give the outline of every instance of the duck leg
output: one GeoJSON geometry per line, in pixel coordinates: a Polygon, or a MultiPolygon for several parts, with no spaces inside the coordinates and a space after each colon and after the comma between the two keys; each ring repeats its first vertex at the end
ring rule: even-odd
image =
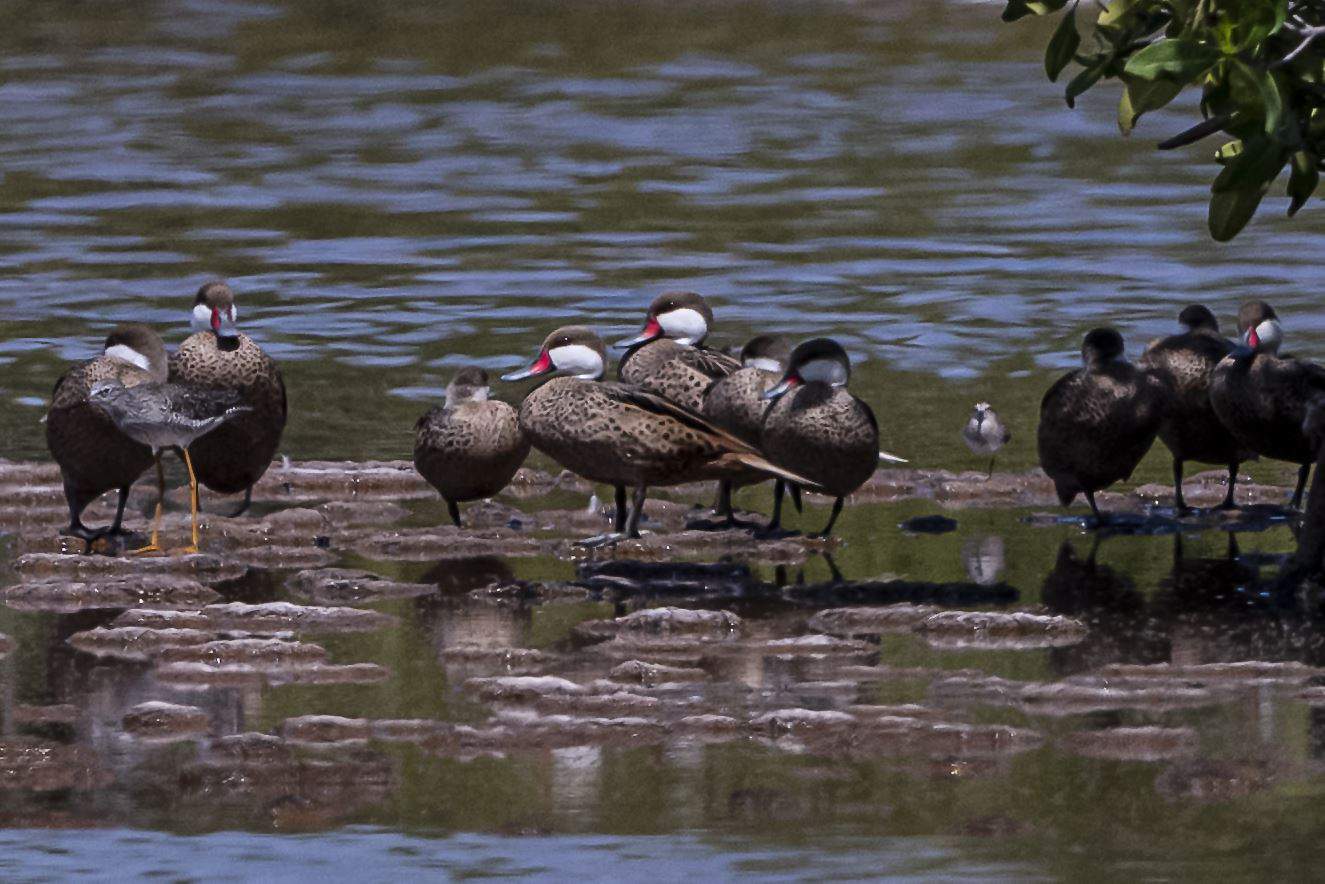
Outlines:
{"type": "MultiPolygon", "coordinates": [[[[234,518],[244,514],[251,507],[253,486],[251,485],[245,489],[244,498],[237,508],[229,517],[234,518]]],[[[460,524],[457,521],[457,526],[460,524]]]]}
{"type": "Polygon", "coordinates": [[[844,506],[844,497],[838,495],[835,499],[828,523],[826,524],[824,528],[817,536],[826,539],[830,537],[832,529],[844,506]]]}
{"type": "Polygon", "coordinates": [[[614,488],[615,511],[614,512],[614,533],[621,534],[625,528],[627,512],[626,507],[626,491],[624,485],[616,485],[614,488]]]}
{"type": "Polygon", "coordinates": [[[70,523],[67,527],[60,530],[60,535],[81,538],[86,544],[85,554],[90,552],[92,543],[102,535],[105,529],[90,529],[81,522],[81,513],[87,502],[80,496],[75,488],[66,480],[63,485],[70,516],[70,523]]]}
{"type": "Polygon", "coordinates": [[[641,484],[634,489],[631,511],[625,529],[625,537],[630,538],[640,538],[639,525],[642,515],[647,489],[645,485],[641,484]]]}
{"type": "Polygon", "coordinates": [[[988,467],[986,480],[992,479],[992,473],[994,468],[996,457],[995,455],[991,455],[991,458],[988,467]]]}
{"type": "Polygon", "coordinates": [[[613,544],[631,535],[627,532],[627,514],[625,485],[617,484],[614,488],[615,508],[612,532],[592,536],[576,543],[577,546],[592,548],[613,544]]]}
{"type": "Polygon", "coordinates": [[[1296,487],[1289,506],[1294,509],[1300,509],[1305,488],[1310,474],[1311,464],[1307,463],[1300,466],[1296,487]]]}
{"type": "Polygon", "coordinates": [[[1234,462],[1229,464],[1228,468],[1229,472],[1227,486],[1227,491],[1224,499],[1218,508],[1222,510],[1230,510],[1238,508],[1235,501],[1235,489],[1237,477],[1237,473],[1240,463],[1234,462]]]}
{"type": "Polygon", "coordinates": [[[1096,503],[1093,491],[1086,491],[1085,494],[1093,515],[1097,527],[1103,524],[1104,519],[1096,503]]]}
{"type": "Polygon", "coordinates": [[[1189,509],[1185,504],[1183,493],[1183,483],[1184,463],[1183,459],[1175,456],[1173,459],[1173,475],[1175,498],[1175,509],[1179,515],[1186,513],[1189,509]]]}
{"type": "Polygon", "coordinates": [[[462,527],[459,509],[456,501],[446,498],[448,512],[453,522],[456,527],[462,527]]]}
{"type": "Polygon", "coordinates": [[[145,546],[132,550],[131,555],[141,555],[158,554],[164,552],[159,544],[159,530],[163,512],[163,505],[165,490],[165,479],[160,450],[155,455],[155,463],[158,480],[158,495],[149,543],[145,546]]]}

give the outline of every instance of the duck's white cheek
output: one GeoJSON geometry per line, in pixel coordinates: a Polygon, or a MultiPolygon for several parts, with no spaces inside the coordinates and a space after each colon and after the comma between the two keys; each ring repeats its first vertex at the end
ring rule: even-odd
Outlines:
{"type": "Polygon", "coordinates": [[[597,377],[603,373],[603,365],[602,358],[595,349],[584,345],[572,344],[549,349],[549,355],[553,364],[558,370],[580,377],[597,377]]]}
{"type": "Polygon", "coordinates": [[[1282,342],[1282,329],[1278,321],[1270,319],[1264,321],[1257,326],[1256,332],[1262,343],[1262,350],[1276,354],[1282,342]]]}
{"type": "Polygon", "coordinates": [[[105,355],[109,358],[131,364],[145,371],[150,370],[150,362],[145,355],[126,345],[120,344],[106,348],[105,355]]]}
{"type": "Polygon", "coordinates": [[[197,304],[193,309],[191,315],[191,326],[194,331],[211,331],[211,309],[205,304],[197,304]]]}
{"type": "Polygon", "coordinates": [[[847,377],[845,370],[836,360],[824,359],[817,359],[804,363],[798,370],[799,375],[805,382],[820,382],[835,386],[840,386],[846,383],[847,377]]]}
{"type": "Polygon", "coordinates": [[[785,370],[781,363],[774,359],[763,357],[756,357],[745,360],[744,367],[757,369],[763,371],[781,374],[785,370]]]}
{"type": "Polygon", "coordinates": [[[660,315],[656,318],[669,338],[694,342],[701,340],[707,335],[707,324],[702,314],[692,308],[680,308],[660,315]]]}

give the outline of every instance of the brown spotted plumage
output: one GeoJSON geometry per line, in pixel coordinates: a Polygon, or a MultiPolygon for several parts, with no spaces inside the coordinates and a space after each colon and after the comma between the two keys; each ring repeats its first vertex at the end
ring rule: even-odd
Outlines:
{"type": "Polygon", "coordinates": [[[637,336],[619,344],[629,348],[618,363],[618,379],[655,393],[695,412],[702,411],[704,392],[715,381],[743,367],[740,361],[719,351],[704,348],[703,343],[713,322],[713,312],[703,297],[695,292],[669,291],[658,296],[650,306],[644,330],[637,336]]]}
{"type": "Polygon", "coordinates": [[[1168,394],[1166,386],[1149,369],[1139,368],[1123,358],[1123,338],[1112,329],[1094,329],[1086,335],[1082,350],[1083,367],[1061,377],[1042,399],[1037,439],[1040,464],[1054,483],[1060,501],[1065,507],[1079,494],[1085,495],[1097,519],[1100,515],[1093,494],[1115,482],[1128,479],[1155,440],[1166,413],[1168,394]]]}
{"type": "MultiPolygon", "coordinates": [[[[762,420],[761,447],[770,460],[811,480],[804,487],[836,497],[832,514],[821,535],[829,536],[846,498],[874,473],[880,457],[878,422],[869,406],[849,392],[850,361],[844,349],[833,340],[822,338],[801,343],[792,353],[783,380],[763,395],[777,399],[762,420]]],[[[775,493],[775,520],[780,510],[780,488],[775,493]]]]}
{"type": "Polygon", "coordinates": [[[1292,501],[1292,506],[1299,506],[1316,453],[1311,440],[1302,428],[1310,402],[1325,392],[1325,369],[1305,360],[1276,356],[1282,335],[1277,316],[1269,305],[1257,301],[1244,304],[1238,315],[1242,344],[1216,366],[1212,376],[1210,398],[1214,411],[1239,443],[1259,455],[1300,465],[1298,481],[1292,501]]]}
{"type": "Polygon", "coordinates": [[[794,475],[769,463],[751,446],[665,398],[626,384],[601,382],[606,351],[596,334],[584,327],[559,328],[546,339],[536,362],[529,369],[505,376],[505,380],[516,380],[560,370],[575,376],[554,378],[527,395],[519,410],[520,425],[535,447],[584,479],[616,486],[618,502],[617,531],[638,537],[638,524],[647,487],[729,477],[734,471],[757,470],[798,480],[794,475]],[[628,520],[623,520],[624,488],[634,488],[634,503],[628,520]]]}
{"type": "Polygon", "coordinates": [[[520,428],[517,411],[505,402],[488,399],[488,377],[481,368],[470,367],[460,370],[447,389],[446,404],[430,409],[416,424],[414,460],[417,471],[445,498],[451,518],[457,526],[461,525],[458,503],[491,497],[505,487],[528,455],[531,443],[520,428]]]}
{"type": "Polygon", "coordinates": [[[165,381],[167,373],[166,349],[155,331],[143,325],[129,324],[116,327],[107,338],[103,355],[69,369],[56,383],[46,421],[47,447],[61,470],[71,523],[63,532],[90,542],[100,536],[119,534],[124,509],[130,487],[153,462],[152,449],[125,436],[106,413],[88,400],[91,388],[101,382],[114,381],[128,387],[165,381]],[[104,529],[89,529],[81,523],[81,512],[93,500],[111,489],[119,492],[117,514],[112,525],[104,529]]]}
{"type": "Polygon", "coordinates": [[[1250,453],[1221,422],[1211,402],[1210,387],[1215,367],[1232,349],[1232,343],[1219,334],[1217,320],[1205,306],[1192,305],[1180,312],[1179,321],[1187,330],[1152,343],[1140,361],[1170,388],[1169,413],[1158,434],[1173,456],[1175,507],[1185,509],[1182,487],[1184,461],[1190,460],[1227,466],[1229,471],[1228,486],[1222,508],[1233,508],[1237,469],[1250,453]]]}
{"type": "Polygon", "coordinates": [[[203,327],[184,341],[169,361],[171,378],[181,383],[236,390],[250,411],[199,439],[189,448],[200,483],[221,494],[245,493],[246,508],[253,484],[266,472],[276,452],[287,418],[286,389],[278,366],[252,339],[234,329],[235,310],[233,293],[223,282],[205,284],[196,295],[193,315],[195,328],[203,327]]]}

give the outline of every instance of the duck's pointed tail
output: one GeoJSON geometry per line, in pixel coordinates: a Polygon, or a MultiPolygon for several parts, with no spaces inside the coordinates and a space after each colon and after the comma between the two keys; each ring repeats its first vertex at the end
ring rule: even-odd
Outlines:
{"type": "Polygon", "coordinates": [[[817,488],[817,483],[790,470],[778,466],[757,453],[747,452],[737,452],[734,456],[741,464],[772,476],[812,489],[817,488]]]}

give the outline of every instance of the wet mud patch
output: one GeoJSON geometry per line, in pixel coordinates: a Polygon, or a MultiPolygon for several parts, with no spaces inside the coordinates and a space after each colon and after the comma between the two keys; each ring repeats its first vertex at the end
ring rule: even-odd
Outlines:
{"type": "Polygon", "coordinates": [[[70,613],[87,610],[128,608],[138,606],[177,608],[196,608],[222,599],[221,594],[193,579],[167,574],[149,574],[138,576],[121,576],[89,581],[69,580],[55,578],[34,580],[11,586],[0,592],[3,603],[14,610],[31,612],[70,613]]]}
{"type": "Polygon", "coordinates": [[[331,606],[350,606],[376,603],[384,600],[408,598],[433,594],[438,590],[435,585],[423,583],[407,583],[392,581],[368,571],[342,568],[303,569],[287,579],[285,585],[292,598],[309,604],[331,606]]]}
{"type": "Polygon", "coordinates": [[[211,723],[209,714],[201,708],[158,701],[148,701],[132,707],[123,717],[122,726],[125,732],[140,739],[161,742],[185,739],[205,735],[211,730],[211,723]]]}

